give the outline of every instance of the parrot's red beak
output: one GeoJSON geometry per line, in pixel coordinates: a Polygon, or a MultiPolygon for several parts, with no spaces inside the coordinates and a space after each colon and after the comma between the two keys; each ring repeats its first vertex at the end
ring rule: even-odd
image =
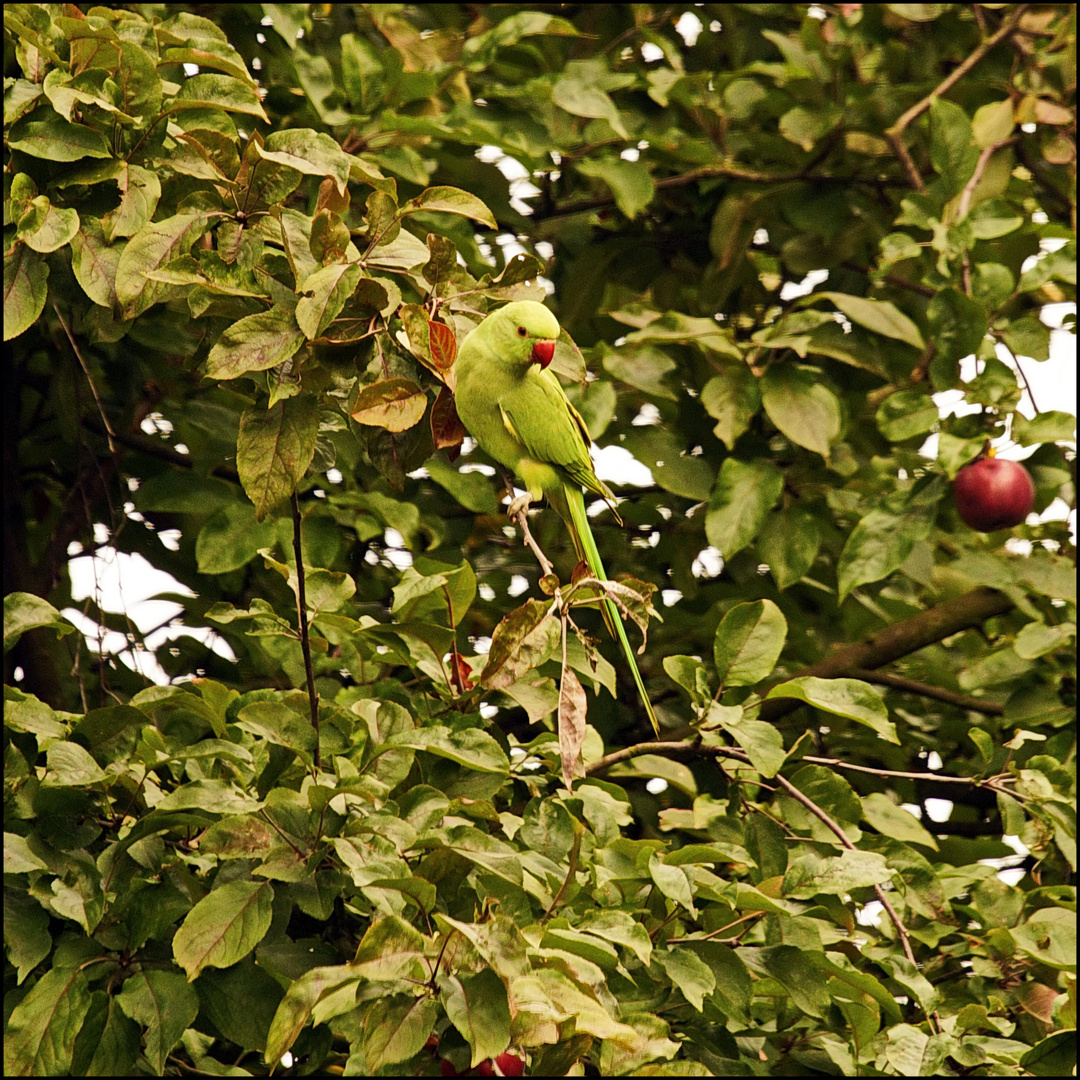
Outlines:
{"type": "Polygon", "coordinates": [[[531,357],[532,362],[539,364],[542,369],[546,369],[553,359],[556,342],[553,340],[542,340],[536,342],[532,350],[531,357]]]}

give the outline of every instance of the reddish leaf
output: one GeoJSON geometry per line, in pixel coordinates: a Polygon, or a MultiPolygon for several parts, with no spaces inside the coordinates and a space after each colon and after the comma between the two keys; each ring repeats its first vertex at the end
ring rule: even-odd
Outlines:
{"type": "Polygon", "coordinates": [[[453,647],[450,654],[451,676],[451,682],[457,694],[465,694],[475,681],[472,677],[472,668],[453,647]]]}
{"type": "Polygon", "coordinates": [[[460,453],[460,448],[466,433],[465,429],[458,416],[452,392],[444,385],[440,390],[432,409],[431,418],[431,428],[435,449],[447,449],[449,460],[454,461],[460,453]]]}
{"type": "Polygon", "coordinates": [[[452,329],[445,324],[429,320],[428,323],[430,356],[433,364],[440,371],[446,371],[453,365],[457,352],[456,338],[452,329]]]}

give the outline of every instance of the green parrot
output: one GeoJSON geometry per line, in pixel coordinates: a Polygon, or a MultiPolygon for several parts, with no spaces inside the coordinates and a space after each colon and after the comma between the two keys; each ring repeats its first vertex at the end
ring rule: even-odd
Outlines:
{"type": "MultiPolygon", "coordinates": [[[[456,359],[456,407],[461,421],[483,450],[522,479],[529,495],[513,502],[510,511],[512,516],[532,500],[539,501],[544,494],[566,523],[578,555],[597,579],[608,580],[586,514],[582,488],[607,500],[614,510],[615,496],[596,475],[589,454],[590,439],[584,421],[567,398],[557,377],[549,369],[561,328],[555,316],[538,301],[514,301],[490,315],[467,336],[456,359]]],[[[605,623],[622,648],[655,733],[660,729],[616,605],[606,597],[601,604],[605,623]]]]}

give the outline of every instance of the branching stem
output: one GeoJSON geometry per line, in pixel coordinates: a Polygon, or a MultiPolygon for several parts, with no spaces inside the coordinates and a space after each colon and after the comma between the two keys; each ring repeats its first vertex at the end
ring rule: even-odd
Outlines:
{"type": "Polygon", "coordinates": [[[317,738],[313,757],[316,769],[321,767],[321,759],[319,739],[318,693],[316,688],[311,654],[309,626],[307,618],[305,576],[302,553],[301,538],[301,516],[298,498],[294,490],[292,496],[294,557],[297,577],[298,622],[304,661],[312,724],[317,738]]]}

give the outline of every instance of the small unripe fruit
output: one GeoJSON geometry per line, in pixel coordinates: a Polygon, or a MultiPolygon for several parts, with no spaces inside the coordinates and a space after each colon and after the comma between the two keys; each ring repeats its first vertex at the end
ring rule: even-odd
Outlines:
{"type": "Polygon", "coordinates": [[[1018,525],[1024,522],[1034,503],[1035,491],[1031,476],[1025,468],[1017,462],[989,456],[962,468],[954,481],[954,499],[959,515],[966,524],[980,532],[989,532],[1018,525]]]}

